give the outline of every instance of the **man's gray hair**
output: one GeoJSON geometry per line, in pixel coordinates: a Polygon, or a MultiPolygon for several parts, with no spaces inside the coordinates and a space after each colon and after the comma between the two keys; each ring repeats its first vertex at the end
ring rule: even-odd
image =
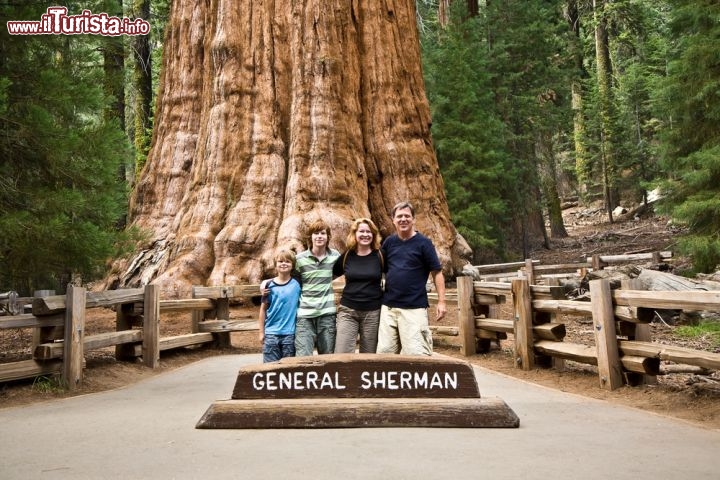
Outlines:
{"type": "Polygon", "coordinates": [[[391,216],[394,217],[397,210],[402,209],[410,209],[411,213],[414,218],[415,214],[415,209],[411,203],[407,201],[403,201],[396,204],[393,208],[391,212],[391,216]]]}

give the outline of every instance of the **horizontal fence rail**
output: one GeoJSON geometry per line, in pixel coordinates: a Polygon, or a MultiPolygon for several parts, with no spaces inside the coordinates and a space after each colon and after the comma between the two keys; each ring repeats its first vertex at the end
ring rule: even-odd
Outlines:
{"type": "MultiPolygon", "coordinates": [[[[624,384],[653,383],[657,375],[663,374],[659,361],[668,361],[707,371],[720,369],[720,354],[659,344],[651,342],[649,326],[657,310],[675,310],[720,312],[720,291],[643,291],[637,281],[630,280],[620,289],[611,290],[609,281],[604,279],[590,280],[590,301],[566,300],[551,286],[531,285],[529,280],[541,272],[553,271],[557,266],[541,266],[526,262],[520,275],[514,277],[511,283],[503,282],[478,281],[469,276],[457,278],[458,304],[458,327],[449,334],[460,338],[461,352],[467,356],[488,350],[491,341],[506,338],[507,334],[514,334],[513,348],[516,367],[529,370],[538,363],[547,364],[546,359],[562,369],[564,359],[597,366],[601,387],[612,390],[624,384]],[[557,320],[560,315],[592,317],[595,345],[591,346],[564,342],[565,326],[557,320]],[[512,319],[500,319],[497,303],[512,302],[512,319]]],[[[654,254],[622,256],[600,256],[605,264],[626,260],[649,259],[663,261],[672,257],[668,251],[654,254]]],[[[576,263],[567,268],[576,268],[576,263]]]]}
{"type": "Polygon", "coordinates": [[[33,312],[0,317],[0,330],[24,328],[33,329],[32,359],[0,364],[0,383],[59,373],[66,387],[71,390],[81,383],[85,352],[114,346],[116,358],[123,361],[141,357],[146,367],[157,368],[161,351],[206,344],[225,346],[230,344],[229,333],[235,331],[258,330],[257,321],[229,320],[229,301],[259,295],[259,284],[222,287],[193,287],[193,298],[185,299],[161,300],[159,287],[155,285],[139,288],[97,292],[87,292],[76,287],[68,287],[68,294],[25,299],[33,312]],[[85,314],[88,309],[110,306],[116,310],[116,331],[84,335],[85,314]],[[161,314],[187,312],[193,314],[192,333],[160,338],[159,329],[161,314]]]}
{"type": "MultiPolygon", "coordinates": [[[[607,280],[590,281],[590,301],[568,300],[564,288],[557,284],[559,278],[582,277],[589,271],[625,261],[642,259],[660,263],[671,258],[670,251],[628,256],[594,256],[585,263],[542,265],[532,260],[474,267],[482,274],[457,278],[457,288],[446,291],[446,303],[457,307],[458,317],[457,326],[430,326],[436,340],[452,337],[465,355],[486,351],[492,343],[513,336],[514,363],[518,368],[531,369],[537,364],[551,364],[562,369],[565,359],[597,366],[601,387],[611,389],[626,383],[650,382],[661,372],[660,361],[672,362],[703,370],[720,370],[720,354],[658,344],[651,341],[649,327],[657,309],[720,311],[720,291],[643,291],[630,282],[621,289],[611,290],[607,280]],[[592,317],[595,345],[590,346],[565,342],[566,326],[558,320],[560,315],[592,317]],[[512,309],[512,318],[502,318],[501,308],[512,309]],[[498,280],[484,281],[485,275],[495,275],[498,280]]],[[[28,328],[34,331],[31,360],[0,364],[0,382],[59,373],[70,390],[81,383],[85,351],[115,346],[115,357],[120,360],[140,358],[150,368],[157,367],[161,351],[204,344],[226,347],[230,345],[230,333],[257,330],[257,320],[230,320],[230,301],[259,296],[259,284],[192,288],[192,299],[160,300],[159,286],[89,293],[78,287],[70,287],[67,294],[22,300],[31,306],[32,312],[0,317],[0,329],[28,328]],[[113,307],[116,312],[116,331],[83,335],[86,310],[99,307],[113,307]],[[191,333],[161,338],[159,332],[161,315],[172,312],[188,312],[192,315],[191,333]]],[[[437,303],[437,294],[431,291],[428,296],[431,303],[437,303]]],[[[342,292],[342,285],[334,285],[336,296],[342,292]]]]}

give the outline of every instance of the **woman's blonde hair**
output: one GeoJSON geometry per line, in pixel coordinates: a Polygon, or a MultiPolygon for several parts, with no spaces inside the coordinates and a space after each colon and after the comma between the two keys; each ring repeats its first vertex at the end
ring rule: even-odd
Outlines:
{"type": "Polygon", "coordinates": [[[346,246],[347,250],[357,250],[357,243],[356,234],[360,225],[364,223],[368,225],[373,235],[373,240],[371,244],[371,249],[375,250],[379,250],[381,245],[381,238],[379,230],[372,220],[368,218],[357,218],[352,223],[346,241],[346,246]]]}

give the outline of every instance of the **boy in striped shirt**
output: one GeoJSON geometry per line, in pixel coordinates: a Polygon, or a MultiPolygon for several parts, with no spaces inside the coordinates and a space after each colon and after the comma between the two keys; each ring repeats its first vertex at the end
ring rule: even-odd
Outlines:
{"type": "Polygon", "coordinates": [[[333,267],[340,254],[329,247],[331,235],[330,229],[324,221],[318,220],[309,226],[306,240],[307,250],[299,253],[296,259],[296,270],[300,274],[302,282],[302,289],[298,311],[295,338],[296,356],[311,356],[316,345],[319,354],[329,354],[334,352],[336,329],[336,308],[332,282],[333,278],[333,267]]]}

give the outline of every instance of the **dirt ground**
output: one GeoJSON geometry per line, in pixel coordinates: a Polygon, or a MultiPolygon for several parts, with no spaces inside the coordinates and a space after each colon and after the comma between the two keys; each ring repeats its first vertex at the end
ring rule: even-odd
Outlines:
{"type": "MultiPolygon", "coordinates": [[[[593,366],[568,362],[564,371],[539,368],[529,371],[514,368],[512,357],[512,337],[493,346],[489,353],[472,355],[467,360],[482,367],[529,382],[570,393],[599,399],[681,419],[708,428],[720,429],[720,395],[701,391],[696,386],[697,376],[692,374],[675,374],[659,376],[657,385],[626,386],[611,392],[600,388],[597,372],[593,366]]],[[[64,392],[53,379],[44,378],[34,381],[22,381],[0,384],[0,408],[22,405],[122,387],[182,366],[209,356],[233,353],[259,353],[260,349],[256,331],[231,333],[232,348],[225,350],[208,347],[188,348],[162,353],[159,368],[152,370],[145,368],[140,361],[133,363],[115,361],[113,348],[87,352],[83,386],[72,394],[64,392]]],[[[595,253],[604,254],[638,253],[642,251],[673,250],[675,232],[664,218],[653,216],[612,224],[597,221],[599,214],[586,210],[566,210],[566,224],[570,237],[552,241],[550,250],[539,249],[532,252],[532,258],[541,260],[543,264],[578,262],[595,253]]],[[[28,358],[32,335],[29,329],[0,330],[0,363],[28,358]]],[[[653,341],[717,352],[717,347],[702,339],[689,341],[675,334],[672,326],[654,322],[651,326],[653,341]]],[[[589,344],[593,343],[592,322],[588,319],[568,317],[563,319],[568,331],[566,341],[589,344]]],[[[86,335],[114,330],[115,313],[108,309],[89,310],[86,321],[86,335]]],[[[161,337],[190,333],[190,313],[164,314],[161,319],[161,337]]],[[[439,339],[435,348],[438,353],[460,357],[459,348],[453,345],[452,336],[439,339]]],[[[257,308],[249,305],[232,307],[231,319],[257,319],[257,308]]],[[[439,324],[447,326],[456,325],[456,312],[451,308],[448,317],[439,324]]],[[[720,380],[716,371],[710,378],[720,380]]]]}

